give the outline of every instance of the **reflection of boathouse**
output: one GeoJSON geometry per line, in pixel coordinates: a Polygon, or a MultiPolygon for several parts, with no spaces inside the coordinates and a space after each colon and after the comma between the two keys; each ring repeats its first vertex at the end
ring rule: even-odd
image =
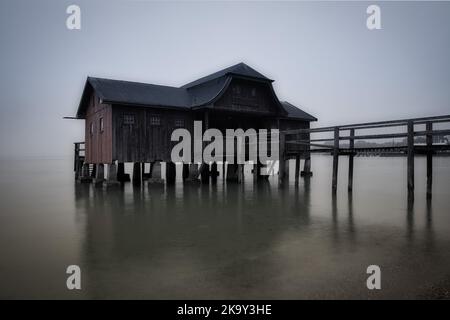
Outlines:
{"type": "MultiPolygon", "coordinates": [[[[110,180],[125,178],[123,163],[129,162],[134,163],[134,180],[141,181],[141,176],[148,177],[141,169],[145,163],[151,163],[157,176],[160,171],[159,165],[161,161],[167,162],[167,178],[173,181],[175,167],[170,158],[171,147],[177,142],[170,142],[172,130],[182,127],[192,131],[194,120],[203,121],[203,129],[216,128],[220,130],[241,128],[268,129],[278,128],[280,130],[309,128],[311,120],[316,122],[316,118],[287,102],[280,101],[276,95],[272,86],[273,81],[243,63],[241,63],[196,80],[181,87],[174,87],[89,77],[86,82],[76,116],[77,119],[85,119],[85,155],[76,152],[75,168],[78,174],[87,178],[88,170],[100,171],[99,180],[103,179],[103,164],[109,164],[110,180]],[[82,162],[86,165],[83,174],[81,168],[82,162]]],[[[228,168],[230,176],[239,176],[238,164],[228,168]]],[[[210,170],[207,165],[202,165],[203,170],[209,177],[210,170]]],[[[213,163],[212,171],[216,171],[218,167],[213,163]]],[[[187,178],[189,174],[185,165],[186,171],[183,176],[187,178]]],[[[310,134],[306,134],[302,139],[308,139],[310,134]]],[[[304,152],[304,157],[309,157],[308,153],[304,152]]],[[[80,146],[76,144],[76,149],[80,150],[80,146]]],[[[210,176],[217,176],[216,172],[210,176]]]]}

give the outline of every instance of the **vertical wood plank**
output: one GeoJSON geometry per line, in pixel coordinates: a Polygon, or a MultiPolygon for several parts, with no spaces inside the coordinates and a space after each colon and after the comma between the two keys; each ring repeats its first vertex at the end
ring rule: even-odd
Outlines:
{"type": "Polygon", "coordinates": [[[349,158],[349,162],[348,181],[348,191],[352,191],[353,187],[353,180],[354,154],[354,143],[355,129],[350,129],[350,136],[349,147],[350,151],[349,158]]]}
{"type": "MultiPolygon", "coordinates": [[[[427,153],[427,188],[426,195],[427,199],[431,199],[432,195],[432,179],[433,171],[432,166],[433,158],[432,154],[433,154],[432,148],[433,140],[433,136],[430,132],[426,135],[427,153]]],[[[433,130],[433,126],[432,122],[427,122],[426,125],[426,131],[431,131],[433,130]]]]}
{"type": "Polygon", "coordinates": [[[412,121],[408,121],[407,126],[407,181],[408,197],[410,200],[414,199],[414,125],[412,121]]]}
{"type": "Polygon", "coordinates": [[[339,146],[339,127],[335,127],[334,130],[334,140],[333,157],[333,161],[332,182],[332,189],[333,193],[335,193],[337,189],[338,170],[338,166],[339,146]]]}

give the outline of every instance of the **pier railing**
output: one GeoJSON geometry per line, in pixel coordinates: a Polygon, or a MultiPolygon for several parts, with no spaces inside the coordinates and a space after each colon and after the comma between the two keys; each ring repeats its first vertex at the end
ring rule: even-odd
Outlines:
{"type": "MultiPolygon", "coordinates": [[[[450,123],[450,115],[438,116],[406,119],[372,122],[306,129],[287,130],[280,133],[280,159],[288,159],[296,153],[291,146],[300,145],[304,146],[303,156],[308,159],[310,153],[319,152],[329,152],[333,157],[332,184],[333,193],[337,191],[338,167],[338,160],[340,155],[345,155],[349,157],[348,190],[351,191],[353,187],[353,157],[359,153],[376,152],[387,154],[391,153],[404,154],[407,158],[407,182],[408,194],[409,198],[414,198],[414,154],[427,154],[427,197],[431,199],[432,181],[432,158],[434,153],[450,150],[450,144],[433,144],[433,137],[438,136],[450,135],[450,129],[438,130],[433,128],[434,124],[441,123],[450,123]],[[354,144],[356,140],[377,140],[404,138],[402,142],[394,144],[390,146],[382,145],[358,146],[354,144]],[[403,128],[404,132],[368,134],[356,135],[356,130],[372,129],[385,131],[393,127],[403,128]],[[314,134],[332,133],[333,137],[325,138],[295,139],[300,134],[316,135],[314,134]],[[425,145],[415,145],[414,137],[425,136],[425,145]],[[425,125],[425,130],[415,129],[419,125],[425,125]],[[340,145],[340,141],[349,141],[345,147],[340,145]],[[343,136],[341,132],[349,132],[343,136]]],[[[284,161],[280,161],[280,179],[284,179],[285,166],[284,161]]]]}

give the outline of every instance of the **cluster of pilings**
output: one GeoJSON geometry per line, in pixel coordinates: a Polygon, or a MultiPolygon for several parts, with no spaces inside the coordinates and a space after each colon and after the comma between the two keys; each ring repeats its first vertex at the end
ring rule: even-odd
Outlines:
{"type": "MultiPolygon", "coordinates": [[[[176,184],[177,167],[182,169],[181,176],[184,183],[200,183],[205,184],[212,183],[216,183],[220,175],[223,181],[241,183],[244,181],[244,164],[217,163],[215,162],[211,163],[191,164],[184,163],[179,167],[173,162],[165,162],[165,173],[162,169],[162,162],[158,161],[147,163],[133,163],[133,167],[131,175],[125,172],[125,164],[115,162],[108,164],[89,164],[82,162],[75,166],[75,173],[76,181],[83,183],[92,183],[97,187],[107,187],[118,186],[126,182],[130,182],[135,186],[140,186],[146,183],[150,185],[176,184]],[[223,167],[219,171],[219,165],[223,167]]],[[[300,171],[300,156],[294,158],[295,162],[295,182],[297,183],[300,176],[308,177],[312,175],[310,168],[310,158],[305,159],[303,171],[300,171]]],[[[263,172],[264,164],[252,164],[252,174],[254,182],[268,180],[269,176],[268,171],[263,172]]],[[[280,182],[284,182],[289,175],[289,166],[288,164],[289,158],[279,162],[279,170],[278,174],[280,182]]]]}

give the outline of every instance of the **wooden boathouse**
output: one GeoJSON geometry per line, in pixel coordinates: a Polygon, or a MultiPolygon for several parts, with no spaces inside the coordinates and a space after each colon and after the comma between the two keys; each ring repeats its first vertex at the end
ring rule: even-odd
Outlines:
{"type": "MultiPolygon", "coordinates": [[[[75,143],[75,153],[74,168],[77,180],[85,182],[95,181],[96,185],[101,185],[104,181],[109,184],[130,180],[129,175],[125,173],[124,163],[133,163],[133,182],[138,185],[145,179],[155,182],[162,182],[161,171],[161,162],[166,162],[166,172],[165,179],[167,183],[175,182],[175,164],[171,162],[170,155],[172,147],[175,143],[171,141],[171,134],[175,128],[185,128],[192,132],[194,121],[202,121],[204,130],[214,127],[224,133],[226,129],[272,129],[287,130],[310,129],[310,121],[318,121],[315,117],[287,102],[279,100],[272,85],[273,81],[244,63],[240,63],[179,87],[174,87],[143,83],[89,77],[87,78],[75,118],[85,120],[85,142],[75,143]],[[146,164],[150,164],[150,172],[145,172],[146,164]],[[107,165],[107,173],[105,181],[105,165],[107,165]]],[[[183,167],[183,179],[196,179],[201,176],[203,183],[218,177],[217,163],[197,165],[185,163],[183,167]]],[[[299,161],[300,157],[305,159],[305,173],[309,174],[310,158],[308,145],[298,145],[292,154],[299,161]]],[[[227,180],[241,181],[243,174],[243,165],[227,165],[227,180]]],[[[292,138],[309,141],[309,132],[302,132],[292,138]]],[[[263,164],[257,163],[253,170],[256,178],[263,164]]]]}

